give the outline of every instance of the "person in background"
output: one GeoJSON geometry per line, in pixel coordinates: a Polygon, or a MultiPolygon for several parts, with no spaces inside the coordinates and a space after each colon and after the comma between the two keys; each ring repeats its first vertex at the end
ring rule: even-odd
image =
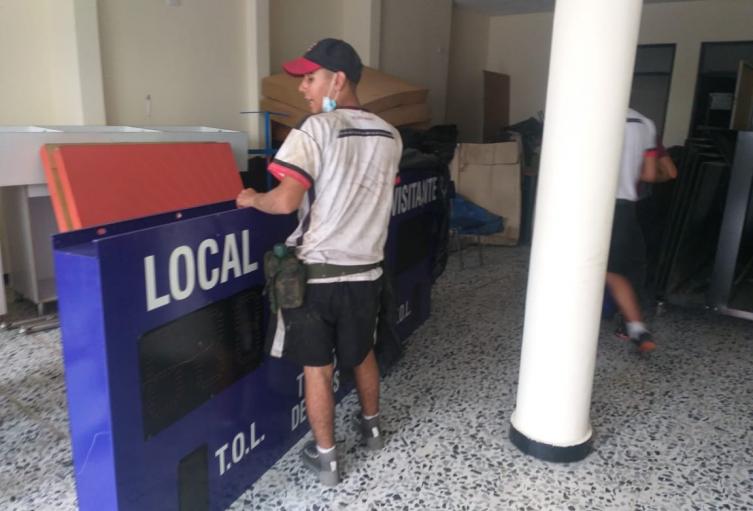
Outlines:
{"type": "Polygon", "coordinates": [[[655,125],[651,120],[634,110],[629,109],[625,129],[624,142],[619,175],[611,242],[607,270],[606,285],[625,321],[625,331],[617,333],[632,342],[640,353],[650,352],[656,348],[656,343],[644,322],[637,293],[630,280],[630,275],[637,273],[642,274],[641,269],[646,265],[646,249],[642,231],[637,218],[636,204],[639,199],[639,182],[653,183],[666,181],[677,177],[677,169],[657,138],[655,125]]]}
{"type": "Polygon", "coordinates": [[[304,463],[326,485],[336,485],[340,480],[334,434],[334,410],[333,377],[335,354],[339,369],[352,367],[362,410],[352,419],[368,449],[379,449],[384,445],[379,423],[379,371],[373,351],[382,286],[382,261],[402,144],[398,131],[379,117],[360,108],[356,90],[362,71],[361,59],[348,43],[335,39],[323,39],[308,50],[304,56],[282,65],[288,74],[302,77],[299,88],[312,114],[287,136],[268,169],[281,183],[269,193],[258,193],[250,188],[242,191],[237,198],[238,207],[252,207],[271,214],[285,214],[298,210],[299,225],[285,243],[306,267],[307,281],[304,302],[301,307],[277,310],[271,321],[267,339],[267,350],[271,356],[283,356],[304,367],[304,389],[307,414],[314,438],[300,453],[304,463]]]}

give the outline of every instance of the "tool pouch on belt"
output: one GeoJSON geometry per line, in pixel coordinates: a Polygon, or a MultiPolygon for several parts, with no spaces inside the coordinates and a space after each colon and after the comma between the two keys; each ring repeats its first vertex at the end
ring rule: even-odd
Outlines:
{"type": "Polygon", "coordinates": [[[297,259],[295,253],[282,244],[276,244],[272,250],[264,254],[264,272],[266,281],[265,292],[268,296],[272,313],[276,312],[278,308],[287,309],[299,307],[303,305],[306,283],[306,269],[303,263],[297,259]]]}

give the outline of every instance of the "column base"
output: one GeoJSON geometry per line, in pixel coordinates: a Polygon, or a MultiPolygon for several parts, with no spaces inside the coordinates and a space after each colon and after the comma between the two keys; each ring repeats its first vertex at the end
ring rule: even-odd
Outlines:
{"type": "Polygon", "coordinates": [[[585,458],[591,452],[592,448],[591,439],[581,444],[564,447],[556,446],[543,443],[530,439],[520,432],[511,424],[510,427],[509,437],[512,443],[520,450],[524,453],[545,461],[561,463],[565,463],[579,461],[585,458]]]}

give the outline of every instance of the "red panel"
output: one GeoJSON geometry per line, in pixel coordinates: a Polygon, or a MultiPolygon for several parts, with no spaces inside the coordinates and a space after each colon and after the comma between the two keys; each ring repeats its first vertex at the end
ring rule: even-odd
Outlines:
{"type": "Polygon", "coordinates": [[[229,145],[225,143],[157,143],[153,144],[83,144],[61,145],[53,150],[53,163],[45,154],[47,150],[42,148],[43,160],[60,230],[64,231],[234,199],[242,188],[242,182],[229,145]]]}

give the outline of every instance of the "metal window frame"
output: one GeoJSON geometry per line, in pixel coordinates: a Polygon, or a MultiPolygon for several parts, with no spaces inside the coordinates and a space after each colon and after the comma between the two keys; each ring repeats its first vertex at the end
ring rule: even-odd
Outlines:
{"type": "Polygon", "coordinates": [[[736,309],[729,307],[741,241],[753,190],[753,131],[740,131],[738,135],[734,161],[731,171],[730,180],[713,270],[706,303],[719,313],[753,321],[753,311],[736,309]]]}

